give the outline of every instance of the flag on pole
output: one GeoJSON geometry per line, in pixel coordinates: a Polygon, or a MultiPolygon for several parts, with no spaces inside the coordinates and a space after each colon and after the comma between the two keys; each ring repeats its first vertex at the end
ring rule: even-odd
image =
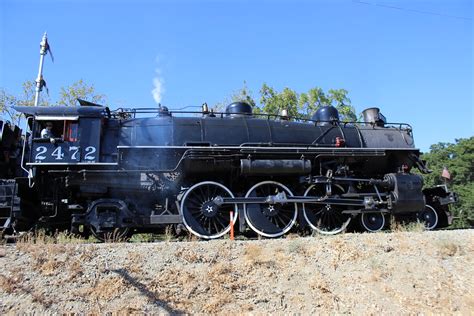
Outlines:
{"type": "Polygon", "coordinates": [[[441,176],[442,177],[448,180],[452,179],[451,178],[451,176],[447,168],[447,167],[444,166],[443,169],[441,176]]]}
{"type": "Polygon", "coordinates": [[[45,50],[47,54],[49,51],[49,54],[53,63],[54,63],[54,57],[52,53],[51,48],[48,42],[48,41],[47,37],[45,40],[45,50]]]}

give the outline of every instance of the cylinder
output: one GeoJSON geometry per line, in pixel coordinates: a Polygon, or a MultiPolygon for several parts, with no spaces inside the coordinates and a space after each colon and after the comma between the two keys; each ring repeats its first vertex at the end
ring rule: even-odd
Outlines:
{"type": "Polygon", "coordinates": [[[303,175],[311,173],[311,161],[298,159],[299,160],[259,160],[241,159],[241,174],[244,175],[303,175]]]}

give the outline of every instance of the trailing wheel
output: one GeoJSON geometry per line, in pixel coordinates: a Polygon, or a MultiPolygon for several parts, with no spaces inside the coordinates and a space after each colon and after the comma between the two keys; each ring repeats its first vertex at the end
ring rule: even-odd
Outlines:
{"type": "Polygon", "coordinates": [[[361,223],[365,230],[371,232],[376,232],[382,230],[385,225],[385,217],[383,213],[381,212],[378,212],[374,213],[362,213],[361,216],[361,223]]]}
{"type": "Polygon", "coordinates": [[[183,223],[190,232],[199,237],[205,239],[213,239],[218,238],[229,232],[230,228],[230,212],[233,211],[233,221],[235,224],[238,214],[238,209],[236,204],[224,204],[219,206],[212,201],[219,196],[223,198],[233,198],[234,196],[230,190],[220,183],[209,181],[205,181],[196,184],[187,190],[182,199],[181,204],[181,208],[183,223]]]}
{"type": "Polygon", "coordinates": [[[431,230],[435,229],[438,223],[438,215],[436,211],[433,207],[429,205],[425,205],[425,207],[423,211],[419,213],[418,214],[418,220],[422,223],[423,223],[425,227],[427,230],[431,230]]]}
{"type": "MultiPolygon", "coordinates": [[[[246,221],[251,229],[260,235],[271,238],[281,236],[289,231],[295,223],[297,218],[297,203],[285,203],[281,204],[277,203],[274,204],[267,203],[263,204],[244,204],[244,213],[246,221]]],[[[245,197],[265,197],[283,192],[288,196],[293,196],[292,192],[287,187],[280,183],[273,181],[263,181],[250,188],[245,197]]]]}
{"type": "MultiPolygon", "coordinates": [[[[333,235],[345,231],[351,220],[351,215],[343,213],[344,207],[330,204],[319,204],[303,203],[303,214],[307,222],[311,228],[319,233],[327,235],[333,235]]],[[[311,196],[322,197],[327,196],[326,190],[327,192],[326,184],[312,184],[305,192],[304,196],[311,196]]],[[[335,196],[344,193],[344,189],[338,185],[331,185],[330,188],[331,196],[335,196]]]]}

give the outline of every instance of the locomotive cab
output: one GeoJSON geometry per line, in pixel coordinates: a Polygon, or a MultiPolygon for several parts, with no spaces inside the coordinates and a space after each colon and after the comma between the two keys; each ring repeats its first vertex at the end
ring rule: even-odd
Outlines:
{"type": "Polygon", "coordinates": [[[87,108],[77,107],[65,108],[67,107],[33,108],[17,107],[16,110],[25,114],[28,119],[28,124],[31,130],[31,135],[29,141],[30,149],[28,157],[24,157],[27,166],[32,166],[44,164],[56,164],[54,165],[95,163],[99,162],[100,144],[102,117],[102,108],[87,108]]]}

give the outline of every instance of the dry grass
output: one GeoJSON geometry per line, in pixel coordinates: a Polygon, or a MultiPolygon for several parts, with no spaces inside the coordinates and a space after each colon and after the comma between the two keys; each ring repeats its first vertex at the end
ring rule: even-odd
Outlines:
{"type": "Polygon", "coordinates": [[[57,232],[53,234],[48,234],[43,230],[39,230],[34,232],[30,232],[23,235],[17,240],[17,244],[38,244],[42,245],[49,244],[79,244],[92,242],[96,242],[98,240],[92,239],[87,239],[80,238],[74,235],[67,232],[57,232]]]}
{"type": "Polygon", "coordinates": [[[306,250],[303,243],[301,239],[295,239],[290,241],[288,245],[288,250],[291,255],[291,253],[300,254],[305,254],[306,252],[306,250]]]}
{"type": "Polygon", "coordinates": [[[391,276],[391,273],[386,265],[378,259],[376,258],[371,258],[369,261],[369,271],[367,272],[370,277],[369,280],[372,282],[377,282],[382,281],[386,279],[391,276]]]}
{"type": "Polygon", "coordinates": [[[174,255],[178,258],[183,260],[188,263],[194,263],[205,262],[205,259],[203,255],[196,252],[197,251],[191,250],[186,250],[182,248],[180,248],[176,250],[174,255]]]}
{"type": "Polygon", "coordinates": [[[32,292],[31,291],[32,302],[41,304],[44,308],[46,308],[50,307],[53,303],[53,301],[47,297],[44,293],[32,292]]]}
{"type": "Polygon", "coordinates": [[[412,222],[404,223],[396,221],[392,219],[390,227],[391,231],[396,233],[399,232],[422,232],[426,230],[425,226],[423,223],[419,222],[412,222]]]}
{"type": "Polygon", "coordinates": [[[452,257],[458,254],[461,254],[462,250],[462,247],[458,242],[450,240],[445,239],[441,239],[436,243],[438,254],[443,258],[452,257]]]}
{"type": "Polygon", "coordinates": [[[260,265],[267,264],[272,261],[272,259],[269,254],[266,253],[262,247],[258,244],[249,244],[245,246],[244,251],[244,261],[245,261],[247,265],[256,265],[254,264],[260,265]]]}
{"type": "Polygon", "coordinates": [[[138,252],[134,251],[128,253],[127,258],[127,270],[132,273],[136,275],[140,275],[143,273],[143,269],[142,269],[144,261],[143,255],[138,252]]]}
{"type": "Polygon", "coordinates": [[[83,269],[81,260],[75,258],[68,262],[68,272],[69,276],[68,277],[68,281],[73,281],[77,278],[81,276],[83,273],[83,269]]]}
{"type": "Polygon", "coordinates": [[[126,284],[122,277],[117,276],[113,276],[98,281],[91,287],[81,289],[76,293],[88,301],[96,302],[94,301],[104,301],[106,302],[119,297],[127,290],[126,284]]]}
{"type": "Polygon", "coordinates": [[[463,312],[474,300],[468,301],[473,286],[463,281],[470,273],[472,247],[462,235],[451,232],[434,232],[425,234],[402,233],[390,234],[349,234],[325,238],[305,238],[242,242],[220,241],[192,243],[162,243],[158,245],[80,245],[43,242],[41,238],[34,241],[7,248],[6,258],[0,260],[16,263],[0,271],[0,300],[11,310],[21,311],[22,301],[40,313],[45,310],[57,313],[74,308],[84,308],[83,313],[109,314],[129,314],[137,312],[207,314],[254,313],[284,314],[367,313],[410,313],[415,312],[438,313],[463,312]]]}
{"type": "Polygon", "coordinates": [[[7,276],[0,274],[0,289],[5,292],[10,294],[15,292],[18,287],[18,284],[22,282],[23,276],[22,274],[18,274],[14,276],[7,276]]]}

